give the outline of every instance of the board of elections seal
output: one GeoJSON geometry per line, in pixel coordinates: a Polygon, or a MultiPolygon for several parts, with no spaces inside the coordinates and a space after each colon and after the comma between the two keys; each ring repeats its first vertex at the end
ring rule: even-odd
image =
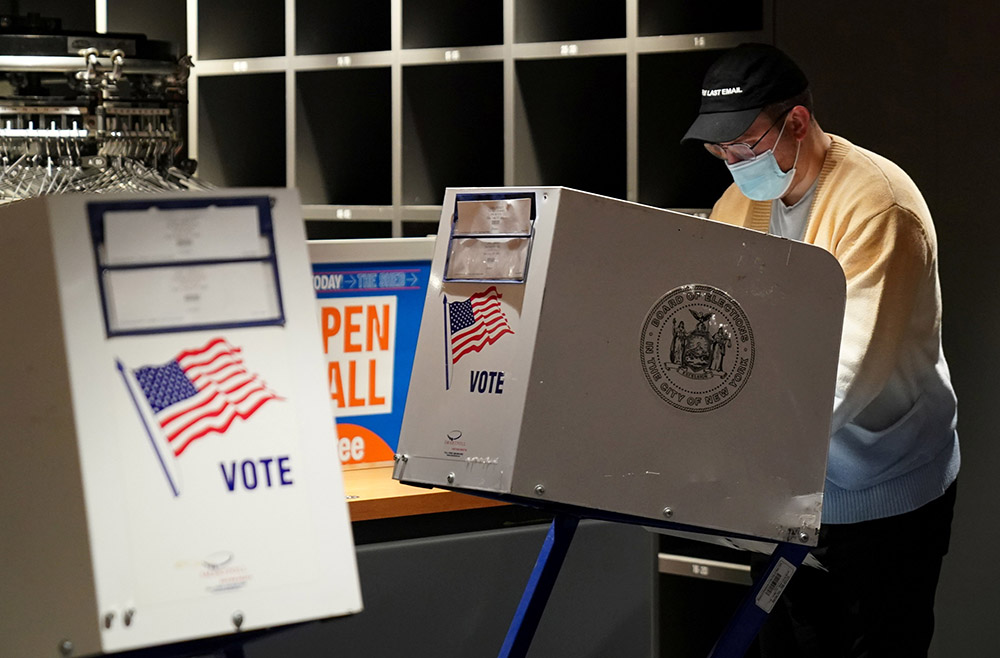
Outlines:
{"type": "Polygon", "coordinates": [[[754,362],[755,348],[753,333],[749,320],[739,303],[727,293],[710,285],[692,284],[675,288],[661,297],[647,314],[640,339],[640,355],[643,371],[650,386],[659,397],[678,409],[690,412],[705,412],[717,409],[732,401],[740,392],[750,377],[754,362]]]}

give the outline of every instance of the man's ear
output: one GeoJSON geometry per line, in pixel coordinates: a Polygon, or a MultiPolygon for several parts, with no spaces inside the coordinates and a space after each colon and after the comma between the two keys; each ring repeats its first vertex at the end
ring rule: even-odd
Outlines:
{"type": "Polygon", "coordinates": [[[790,132],[796,141],[801,141],[805,136],[808,131],[808,128],[811,121],[811,113],[805,106],[797,105],[790,110],[786,130],[790,132]]]}

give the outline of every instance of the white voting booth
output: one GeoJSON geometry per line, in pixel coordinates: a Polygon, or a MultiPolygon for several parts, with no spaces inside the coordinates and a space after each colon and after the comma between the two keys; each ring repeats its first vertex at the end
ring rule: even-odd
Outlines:
{"type": "Polygon", "coordinates": [[[819,248],[692,216],[562,188],[449,189],[445,197],[394,474],[402,483],[451,488],[582,515],[774,541],[815,545],[819,526],[845,290],[844,274],[833,256],[819,248]]]}
{"type": "Polygon", "coordinates": [[[362,605],[324,369],[316,307],[298,197],[293,189],[247,189],[163,195],[56,196],[26,201],[0,209],[0,289],[3,295],[2,336],[0,503],[3,520],[0,585],[5,604],[0,627],[5,656],[97,655],[355,613],[362,605]]]}
{"type": "Polygon", "coordinates": [[[529,188],[508,190],[449,190],[444,205],[395,473],[399,480],[559,503],[780,541],[806,533],[812,544],[819,524],[845,286],[842,269],[832,256],[819,248],[682,214],[561,188],[529,188]]]}

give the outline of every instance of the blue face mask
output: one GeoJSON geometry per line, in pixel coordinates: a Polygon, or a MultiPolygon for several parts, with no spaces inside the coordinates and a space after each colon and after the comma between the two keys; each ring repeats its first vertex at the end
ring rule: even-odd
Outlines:
{"type": "MultiPolygon", "coordinates": [[[[794,178],[801,142],[799,142],[792,168],[785,173],[781,170],[773,153],[773,147],[751,159],[731,164],[726,164],[735,182],[743,194],[748,198],[755,201],[768,201],[780,198],[788,191],[794,178]]],[[[776,146],[783,133],[784,124],[774,145],[776,146]]]]}

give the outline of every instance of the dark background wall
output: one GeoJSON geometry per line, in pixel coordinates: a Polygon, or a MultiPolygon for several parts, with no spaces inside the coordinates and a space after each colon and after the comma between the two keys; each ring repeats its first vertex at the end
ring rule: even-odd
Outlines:
{"type": "Polygon", "coordinates": [[[1000,199],[1000,154],[995,135],[995,120],[1000,114],[1000,43],[995,26],[1000,25],[1000,4],[987,0],[958,3],[894,0],[844,0],[834,3],[775,0],[775,43],[797,59],[813,82],[820,126],[894,160],[913,177],[931,206],[938,234],[944,305],[944,343],[959,398],[959,429],[963,458],[951,552],[944,566],[937,604],[937,628],[932,657],[1000,656],[1000,629],[995,622],[1000,603],[1000,564],[994,558],[1000,537],[1000,496],[996,484],[1000,453],[995,424],[1000,347],[992,331],[1000,324],[996,243],[1000,233],[997,204],[1000,199]]]}
{"type": "MultiPolygon", "coordinates": [[[[940,267],[945,304],[944,341],[959,399],[963,463],[951,554],[946,562],[938,597],[938,624],[931,657],[1000,656],[1000,627],[994,622],[1000,603],[1000,561],[993,560],[1000,537],[1000,494],[993,482],[1000,465],[1000,447],[993,424],[1000,348],[991,331],[1000,324],[996,287],[1000,280],[994,264],[994,241],[1000,234],[996,206],[1000,192],[1000,142],[993,119],[1000,115],[1000,43],[995,26],[1000,25],[1000,3],[990,0],[948,3],[919,0],[843,0],[827,3],[792,0],[774,0],[774,41],[798,60],[812,79],[822,127],[895,160],[916,180],[933,211],[940,243],[940,267]]],[[[21,0],[19,10],[63,17],[64,27],[91,30],[94,26],[92,5],[64,0],[21,0]]],[[[117,19],[109,22],[110,30],[145,29],[128,16],[126,0],[108,0],[117,19]]],[[[165,33],[148,29],[150,37],[183,41],[183,28],[172,27],[165,33]]],[[[184,3],[172,0],[165,12],[178,18],[184,3]]],[[[11,0],[0,0],[0,14],[10,10],[11,0]]]]}

